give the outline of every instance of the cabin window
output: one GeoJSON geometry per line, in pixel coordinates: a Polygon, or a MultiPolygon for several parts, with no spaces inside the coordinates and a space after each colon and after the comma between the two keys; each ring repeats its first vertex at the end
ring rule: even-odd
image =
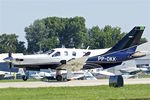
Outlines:
{"type": "Polygon", "coordinates": [[[51,56],[54,57],[60,56],[60,52],[56,52],[56,53],[51,56]]]}
{"type": "Polygon", "coordinates": [[[68,56],[68,52],[66,51],[64,51],[64,56],[68,56]]]}
{"type": "Polygon", "coordinates": [[[72,53],[72,56],[76,56],[76,52],[74,50],[72,53]]]}

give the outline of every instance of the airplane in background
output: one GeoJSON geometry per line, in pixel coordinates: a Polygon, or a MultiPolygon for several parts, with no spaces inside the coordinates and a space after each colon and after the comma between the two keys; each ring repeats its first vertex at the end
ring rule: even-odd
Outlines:
{"type": "MultiPolygon", "coordinates": [[[[59,48],[52,50],[49,52],[45,54],[31,55],[25,55],[18,57],[12,57],[11,53],[9,53],[8,57],[4,58],[4,61],[8,62],[11,69],[13,67],[11,66],[24,68],[27,70],[33,70],[48,69],[48,68],[52,69],[56,69],[56,79],[59,81],[63,80],[62,79],[62,77],[60,73],[60,70],[68,69],[70,70],[74,70],[76,67],[79,71],[79,69],[84,69],[84,70],[88,69],[101,68],[105,69],[116,66],[116,65],[120,65],[123,61],[131,59],[141,57],[146,55],[144,54],[139,52],[135,52],[136,48],[137,47],[145,27],[141,26],[136,26],[138,27],[135,27],[121,40],[113,47],[111,48],[94,50],[82,49],[73,49],[59,48]]],[[[24,75],[23,80],[27,80],[27,77],[25,76],[24,75]]]]}
{"type": "Polygon", "coordinates": [[[138,77],[138,73],[142,73],[140,72],[144,73],[143,72],[148,75],[148,74],[150,71],[150,66],[143,66],[139,67],[134,67],[121,69],[119,70],[121,73],[124,79],[125,78],[129,78],[138,77]]]}
{"type": "Polygon", "coordinates": [[[22,68],[20,68],[10,73],[9,70],[4,71],[0,71],[0,80],[3,79],[15,79],[19,76],[25,75],[25,74],[22,68]]]}
{"type": "Polygon", "coordinates": [[[122,78],[126,78],[125,79],[137,77],[137,74],[142,71],[138,68],[125,68],[123,69],[118,70],[122,73],[120,74],[124,77],[122,78]]]}
{"type": "MultiPolygon", "coordinates": [[[[97,80],[91,73],[91,72],[81,70],[79,71],[72,71],[72,72],[68,74],[68,71],[64,70],[60,72],[62,73],[61,74],[63,78],[63,80],[69,79],[70,80],[97,80]]],[[[55,80],[56,78],[56,71],[40,70],[42,71],[36,71],[36,72],[31,74],[30,76],[33,78],[43,80],[49,80],[47,81],[51,80],[55,80]]]]}
{"type": "Polygon", "coordinates": [[[150,66],[148,65],[144,65],[142,66],[137,66],[138,69],[143,72],[147,74],[148,75],[150,75],[150,66]]]}
{"type": "Polygon", "coordinates": [[[10,74],[9,72],[1,71],[0,72],[0,80],[5,79],[14,79],[14,74],[10,74]]]}
{"type": "Polygon", "coordinates": [[[42,70],[33,72],[32,73],[30,76],[32,78],[36,79],[40,80],[38,79],[43,80],[55,80],[55,78],[56,72],[54,72],[47,70],[42,70]]]}
{"type": "Polygon", "coordinates": [[[102,69],[103,68],[94,68],[96,69],[91,69],[89,70],[94,77],[98,79],[105,78],[111,76],[115,76],[115,74],[102,69]]]}

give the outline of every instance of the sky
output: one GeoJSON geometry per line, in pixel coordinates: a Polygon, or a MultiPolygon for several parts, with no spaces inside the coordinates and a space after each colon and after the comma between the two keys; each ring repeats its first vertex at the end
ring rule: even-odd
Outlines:
{"type": "Polygon", "coordinates": [[[24,41],[26,42],[24,28],[27,27],[35,21],[35,20],[40,19],[47,17],[57,16],[58,17],[66,17],[68,18],[77,16],[81,16],[85,18],[86,20],[86,27],[88,28],[92,28],[92,27],[97,25],[101,28],[102,28],[106,25],[110,25],[114,27],[118,26],[119,27],[121,28],[122,32],[129,32],[134,26],[138,26],[141,25],[146,27],[145,31],[144,32],[143,37],[146,37],[150,42],[150,0],[0,0],[0,35],[4,33],[10,33],[8,34],[14,33],[18,35],[19,36],[19,40],[24,41]]]}

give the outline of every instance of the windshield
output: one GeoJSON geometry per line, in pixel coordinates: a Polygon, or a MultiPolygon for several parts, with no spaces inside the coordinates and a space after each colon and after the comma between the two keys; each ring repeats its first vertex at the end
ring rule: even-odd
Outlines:
{"type": "Polygon", "coordinates": [[[51,54],[56,50],[50,50],[45,53],[49,55],[51,54]]]}
{"type": "Polygon", "coordinates": [[[56,53],[51,56],[54,57],[60,56],[60,52],[56,52],[56,53]]]}

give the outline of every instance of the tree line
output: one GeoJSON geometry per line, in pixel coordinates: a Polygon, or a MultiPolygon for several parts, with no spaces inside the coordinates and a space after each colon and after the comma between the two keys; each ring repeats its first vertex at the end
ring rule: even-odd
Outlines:
{"type": "MultiPolygon", "coordinates": [[[[26,34],[25,36],[27,40],[28,45],[26,49],[25,46],[25,42],[21,41],[18,40],[18,36],[15,34],[9,34],[3,33],[5,34],[0,35],[0,53],[9,52],[18,52],[29,53],[33,53],[37,52],[41,50],[44,52],[54,48],[62,47],[71,48],[85,48],[88,46],[92,49],[96,49],[107,48],[111,47],[116,43],[126,34],[125,32],[121,32],[121,28],[119,27],[113,27],[109,25],[107,25],[103,28],[99,28],[98,26],[94,26],[90,29],[86,28],[85,21],[84,17],[63,18],[58,17],[48,17],[40,20],[36,20],[30,25],[24,29],[24,30],[26,34]]],[[[141,43],[147,42],[146,38],[141,38],[141,43]]]]}

